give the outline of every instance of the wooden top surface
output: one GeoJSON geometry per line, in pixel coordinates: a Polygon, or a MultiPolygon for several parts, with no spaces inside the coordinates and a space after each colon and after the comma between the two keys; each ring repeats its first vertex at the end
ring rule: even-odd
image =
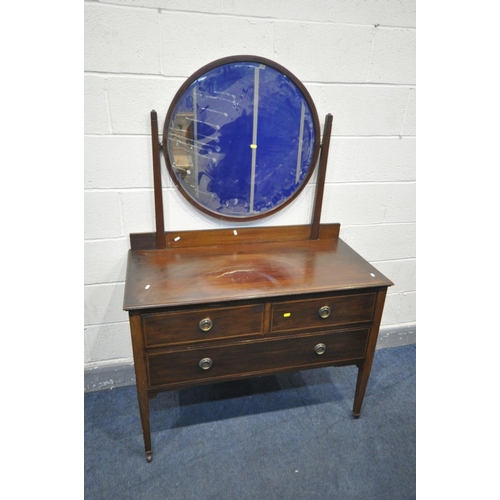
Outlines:
{"type": "Polygon", "coordinates": [[[190,248],[169,248],[161,250],[129,250],[124,303],[124,309],[128,311],[141,309],[283,296],[385,286],[394,284],[378,271],[340,239],[335,239],[220,245],[190,248]]]}

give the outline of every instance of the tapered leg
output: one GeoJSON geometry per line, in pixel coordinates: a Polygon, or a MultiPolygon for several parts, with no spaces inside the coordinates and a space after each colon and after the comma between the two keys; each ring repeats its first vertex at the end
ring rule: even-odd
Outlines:
{"type": "Polygon", "coordinates": [[[353,409],[353,415],[355,419],[360,417],[361,408],[366,390],[367,385],[371,370],[372,363],[366,361],[358,366],[358,374],[355,395],[353,409]]]}
{"type": "Polygon", "coordinates": [[[152,452],[149,409],[149,400],[147,388],[147,375],[144,357],[144,350],[143,339],[141,329],[141,318],[139,313],[130,312],[129,315],[132,339],[132,343],[134,358],[134,365],[136,377],[136,384],[139,408],[146,456],[148,462],[152,462],[152,452]]]}
{"type": "Polygon", "coordinates": [[[373,362],[378,335],[387,289],[385,288],[377,293],[375,308],[372,327],[369,336],[364,360],[357,364],[358,368],[358,373],[353,408],[353,414],[354,418],[359,418],[363,401],[365,394],[373,362]]]}
{"type": "Polygon", "coordinates": [[[146,458],[148,462],[152,462],[152,455],[151,434],[150,430],[149,407],[149,400],[147,394],[142,394],[138,387],[138,397],[140,414],[145,450],[146,458]]]}

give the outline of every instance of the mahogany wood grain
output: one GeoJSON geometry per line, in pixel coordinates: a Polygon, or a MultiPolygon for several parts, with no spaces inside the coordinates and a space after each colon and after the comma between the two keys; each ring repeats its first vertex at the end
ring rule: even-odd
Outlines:
{"type": "MultiPolygon", "coordinates": [[[[165,232],[165,240],[167,248],[186,248],[233,244],[281,242],[296,241],[304,241],[310,239],[310,225],[294,225],[292,226],[236,228],[209,230],[165,232]]],[[[156,250],[156,233],[131,233],[130,238],[131,250],[156,250]]],[[[322,224],[319,229],[319,239],[335,239],[339,237],[340,226],[339,222],[329,224],[322,224]]]]}
{"type": "Polygon", "coordinates": [[[132,346],[134,358],[134,366],[136,378],[137,395],[145,449],[146,455],[149,462],[152,458],[152,449],[150,427],[149,408],[148,383],[143,340],[141,325],[141,315],[136,312],[129,312],[129,319],[132,341],[132,346]]]}
{"type": "Polygon", "coordinates": [[[310,238],[313,240],[319,239],[319,232],[323,198],[329,149],[333,117],[331,114],[327,114],[325,120],[319,165],[318,175],[316,185],[315,199],[312,218],[310,238]]]}
{"type": "Polygon", "coordinates": [[[293,369],[295,370],[327,365],[339,360],[352,360],[364,357],[369,328],[312,335],[295,336],[287,338],[243,342],[219,347],[207,347],[171,352],[157,350],[147,355],[147,362],[151,389],[178,384],[189,385],[189,383],[207,383],[237,377],[259,375],[293,369]],[[200,369],[199,362],[205,358],[210,358],[214,364],[207,370],[200,369]],[[326,344],[326,352],[321,355],[316,354],[315,346],[320,343],[326,344]]]}
{"type": "Polygon", "coordinates": [[[353,407],[353,413],[354,417],[359,418],[372,366],[377,340],[386,297],[387,287],[378,291],[376,300],[375,311],[375,315],[372,324],[368,341],[366,355],[364,359],[358,364],[358,374],[355,393],[355,397],[353,407]]]}
{"type": "Polygon", "coordinates": [[[271,331],[275,332],[284,331],[301,331],[325,329],[335,326],[371,321],[373,316],[376,293],[344,295],[336,295],[328,296],[317,299],[310,299],[295,301],[289,301],[274,303],[272,307],[272,322],[271,331]],[[325,318],[320,317],[319,312],[320,308],[325,306],[329,307],[331,311],[329,316],[325,318]]]}
{"type": "Polygon", "coordinates": [[[130,251],[129,255],[123,309],[128,310],[178,306],[260,298],[298,295],[308,293],[330,292],[390,286],[391,282],[340,239],[328,240],[308,240],[283,243],[241,244],[158,250],[148,250],[130,251]]]}
{"type": "Polygon", "coordinates": [[[210,307],[199,309],[147,314],[143,315],[143,325],[146,348],[189,343],[226,338],[262,335],[263,331],[264,308],[263,304],[229,307],[224,308],[210,307]],[[207,331],[203,331],[200,327],[200,322],[205,319],[209,319],[214,325],[207,331]]]}
{"type": "Polygon", "coordinates": [[[153,159],[153,172],[154,188],[155,210],[156,231],[155,238],[156,248],[160,249],[165,248],[165,243],[164,234],[165,230],[164,225],[163,199],[162,195],[161,172],[160,147],[158,132],[158,125],[157,114],[155,110],[152,110],[150,114],[151,120],[152,155],[153,159]]]}
{"type": "Polygon", "coordinates": [[[358,376],[353,411],[355,417],[359,415],[371,368],[387,287],[393,284],[338,237],[339,225],[320,225],[320,234],[326,235],[325,239],[311,240],[303,225],[292,228],[293,240],[284,232],[268,228],[241,233],[246,237],[235,242],[227,230],[174,233],[194,246],[169,246],[162,250],[130,250],[129,255],[125,290],[124,309],[129,310],[140,413],[147,456],[151,461],[151,441],[149,417],[149,399],[161,391],[180,389],[188,386],[323,366],[358,365],[358,376]],[[204,334],[197,331],[197,325],[205,312],[214,320],[213,333],[204,334]],[[325,320],[318,318],[318,308],[324,305],[331,307],[331,315],[325,320]],[[214,363],[209,370],[202,370],[198,364],[204,357],[210,357],[214,363]],[[324,343],[327,349],[321,356],[314,352],[314,345],[324,343]],[[292,328],[286,326],[284,314],[288,312],[296,323],[292,328]],[[269,237],[278,239],[269,243],[260,240],[269,237]]]}

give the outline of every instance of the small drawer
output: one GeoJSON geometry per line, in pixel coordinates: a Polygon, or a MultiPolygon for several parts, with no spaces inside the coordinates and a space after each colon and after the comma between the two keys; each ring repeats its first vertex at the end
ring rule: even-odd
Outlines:
{"type": "Polygon", "coordinates": [[[201,341],[262,334],[263,328],[264,308],[263,304],[233,307],[227,308],[211,308],[147,314],[143,316],[143,328],[145,340],[145,347],[155,347],[201,341]]]}
{"type": "Polygon", "coordinates": [[[361,294],[333,296],[323,298],[275,303],[272,308],[272,323],[271,332],[320,329],[327,327],[352,324],[371,321],[373,316],[376,294],[372,293],[361,294]]]}
{"type": "Polygon", "coordinates": [[[189,384],[215,381],[233,377],[241,377],[258,375],[330,365],[336,362],[360,359],[364,357],[369,328],[361,329],[262,341],[251,341],[241,344],[182,350],[174,352],[154,352],[147,355],[149,387],[154,388],[163,386],[189,384]]]}

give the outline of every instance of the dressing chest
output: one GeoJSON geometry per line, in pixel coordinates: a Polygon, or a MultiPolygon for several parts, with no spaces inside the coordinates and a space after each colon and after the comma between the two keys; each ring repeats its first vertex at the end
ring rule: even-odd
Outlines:
{"type": "Polygon", "coordinates": [[[340,224],[320,224],[332,115],[326,116],[321,143],[317,112],[305,87],[288,70],[269,60],[254,56],[235,56],[213,62],[197,71],[179,90],[168,111],[160,143],[156,112],[151,112],[156,232],[131,234],[127,268],[124,308],[129,314],[139,406],[147,461],[153,460],[148,401],[160,392],[197,385],[327,366],[357,365],[358,373],[352,415],[359,417],[372,365],[386,293],[392,283],[339,238],[340,224]],[[171,177],[187,201],[201,211],[216,218],[239,223],[236,227],[207,230],[165,231],[161,183],[161,151],[171,177]],[[290,226],[244,226],[240,223],[261,219],[285,207],[297,197],[318,165],[311,224],[290,226]]]}

